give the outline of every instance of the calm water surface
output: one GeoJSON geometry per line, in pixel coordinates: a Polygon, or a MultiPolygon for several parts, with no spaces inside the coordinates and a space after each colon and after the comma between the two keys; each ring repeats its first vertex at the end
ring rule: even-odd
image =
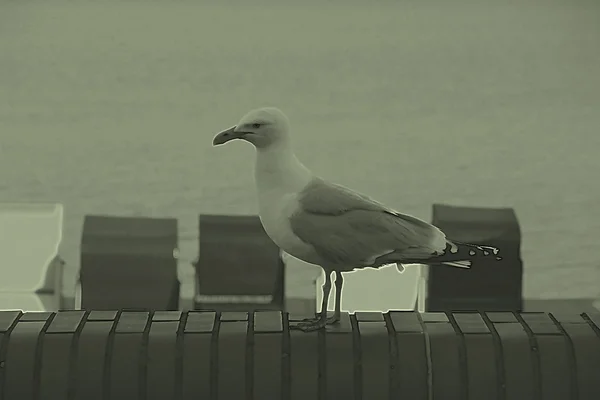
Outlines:
{"type": "MultiPolygon", "coordinates": [[[[515,207],[522,225],[526,296],[533,297],[591,297],[599,295],[600,263],[597,248],[600,235],[600,134],[600,3],[589,0],[535,2],[531,1],[335,1],[320,2],[262,1],[245,2],[39,1],[1,3],[0,15],[0,201],[61,201],[66,213],[62,253],[74,271],[78,263],[78,244],[85,213],[179,217],[183,261],[196,257],[198,213],[256,214],[252,171],[254,151],[245,142],[212,149],[212,134],[235,123],[248,109],[274,104],[289,114],[299,157],[316,173],[369,194],[399,210],[430,220],[431,203],[515,207]]],[[[315,271],[293,273],[289,278],[300,286],[315,271]]]]}

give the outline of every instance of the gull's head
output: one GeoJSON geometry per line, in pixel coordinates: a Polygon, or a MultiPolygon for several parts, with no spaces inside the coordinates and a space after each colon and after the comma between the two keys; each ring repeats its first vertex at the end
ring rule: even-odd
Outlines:
{"type": "Polygon", "coordinates": [[[276,108],[272,107],[266,107],[251,111],[242,117],[240,121],[235,125],[219,133],[214,137],[213,142],[214,146],[223,144],[235,139],[240,139],[251,143],[258,149],[263,149],[271,146],[275,144],[281,144],[289,141],[289,123],[288,119],[283,112],[276,108]]]}

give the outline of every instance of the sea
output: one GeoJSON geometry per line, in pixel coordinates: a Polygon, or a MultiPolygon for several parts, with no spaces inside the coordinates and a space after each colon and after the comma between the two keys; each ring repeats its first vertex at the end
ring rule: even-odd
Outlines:
{"type": "MultiPolygon", "coordinates": [[[[297,156],[316,174],[372,196],[398,210],[431,221],[432,203],[480,207],[514,207],[521,225],[525,296],[535,298],[600,297],[600,2],[592,0],[504,1],[321,0],[123,1],[31,0],[0,2],[0,202],[58,202],[64,205],[65,218],[61,253],[73,277],[78,267],[82,224],[85,214],[131,215],[179,218],[181,263],[188,265],[197,255],[198,214],[257,214],[253,177],[254,150],[248,143],[236,142],[214,149],[210,143],[215,133],[236,123],[249,109],[275,105],[290,117],[297,156]]],[[[289,274],[290,287],[300,287],[319,273],[317,268],[298,268],[289,274]]]]}

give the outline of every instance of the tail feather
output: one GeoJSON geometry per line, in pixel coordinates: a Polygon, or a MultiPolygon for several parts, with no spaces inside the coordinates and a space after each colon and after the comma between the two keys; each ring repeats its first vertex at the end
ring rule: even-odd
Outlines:
{"type": "Polygon", "coordinates": [[[445,251],[441,254],[435,255],[428,258],[408,258],[400,252],[389,253],[377,259],[374,265],[379,265],[395,263],[399,272],[404,272],[403,264],[440,264],[460,268],[469,268],[480,259],[484,260],[488,260],[493,256],[495,261],[501,261],[500,250],[496,247],[472,244],[447,240],[447,245],[445,251]]]}
{"type": "MultiPolygon", "coordinates": [[[[466,268],[466,269],[470,268],[472,264],[471,261],[465,261],[446,262],[442,262],[441,264],[453,267],[460,268],[466,268]]],[[[405,271],[405,267],[403,263],[396,262],[396,268],[398,272],[403,273],[405,271]]]]}
{"type": "Polygon", "coordinates": [[[470,268],[472,264],[472,262],[470,261],[465,260],[465,261],[445,262],[442,263],[442,264],[455,267],[462,268],[470,268]]]}

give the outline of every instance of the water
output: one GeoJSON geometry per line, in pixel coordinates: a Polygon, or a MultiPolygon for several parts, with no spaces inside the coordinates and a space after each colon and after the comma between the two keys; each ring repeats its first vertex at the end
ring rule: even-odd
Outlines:
{"type": "MultiPolygon", "coordinates": [[[[402,211],[430,220],[431,203],[515,207],[522,225],[527,297],[595,297],[600,286],[600,263],[596,246],[600,231],[600,157],[600,74],[600,4],[591,0],[549,1],[542,5],[529,1],[337,1],[319,2],[263,1],[244,2],[38,1],[1,3],[0,12],[0,199],[4,201],[59,201],[65,204],[65,230],[61,252],[74,272],[79,261],[78,246],[84,214],[176,216],[180,221],[182,258],[189,261],[197,255],[197,214],[202,213],[253,214],[257,212],[252,177],[253,151],[248,144],[236,143],[217,149],[211,147],[212,134],[233,124],[248,110],[265,105],[277,105],[291,117],[298,156],[318,174],[366,193],[402,211]]],[[[307,277],[295,274],[298,285],[307,277]]]]}

